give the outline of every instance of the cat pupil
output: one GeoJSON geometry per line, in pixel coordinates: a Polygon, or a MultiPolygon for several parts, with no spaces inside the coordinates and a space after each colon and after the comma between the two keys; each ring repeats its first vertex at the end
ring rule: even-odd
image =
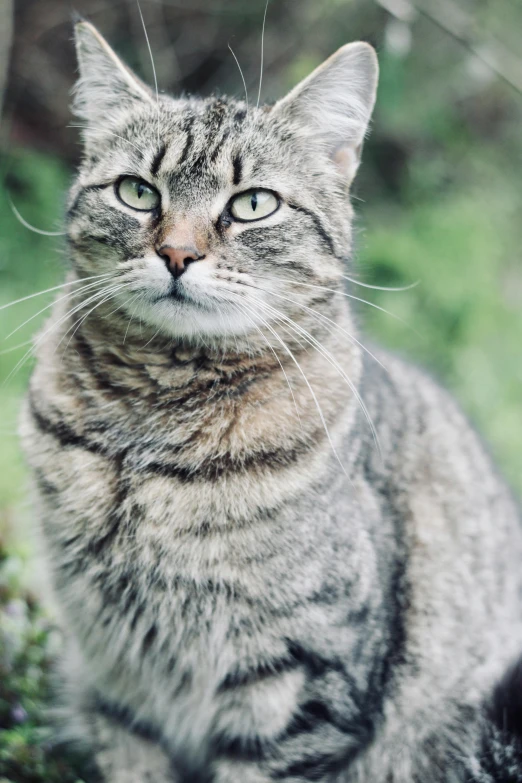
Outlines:
{"type": "Polygon", "coordinates": [[[251,206],[253,211],[256,211],[257,205],[257,194],[253,193],[251,199],[251,206]]]}
{"type": "Polygon", "coordinates": [[[138,186],[137,192],[138,198],[141,198],[143,194],[144,190],[144,186],[141,182],[138,186]]]}

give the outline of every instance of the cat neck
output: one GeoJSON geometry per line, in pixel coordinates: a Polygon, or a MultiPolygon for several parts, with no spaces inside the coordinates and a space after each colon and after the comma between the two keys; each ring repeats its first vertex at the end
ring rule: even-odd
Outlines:
{"type": "Polygon", "coordinates": [[[269,413],[277,422],[287,421],[291,428],[300,428],[305,438],[322,426],[322,419],[332,423],[340,413],[355,404],[361,364],[360,344],[351,336],[353,328],[347,308],[340,302],[329,323],[304,321],[301,332],[283,331],[280,324],[272,333],[234,337],[221,343],[191,342],[141,333],[138,324],[124,331],[123,324],[101,312],[75,325],[74,318],[61,320],[68,307],[67,302],[59,302],[53,315],[56,327],[50,331],[40,350],[41,363],[54,368],[72,393],[95,395],[100,407],[110,403],[127,416],[130,401],[133,414],[147,419],[151,411],[163,408],[174,411],[179,423],[198,420],[197,427],[207,427],[209,420],[218,418],[223,422],[254,422],[256,411],[262,411],[267,421],[269,413]]]}

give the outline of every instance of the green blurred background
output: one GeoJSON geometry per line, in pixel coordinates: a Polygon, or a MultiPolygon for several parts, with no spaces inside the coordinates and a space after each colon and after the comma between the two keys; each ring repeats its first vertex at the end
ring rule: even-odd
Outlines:
{"type": "MultiPolygon", "coordinates": [[[[399,320],[369,306],[359,306],[359,318],[367,334],[428,368],[452,390],[483,434],[515,490],[522,488],[522,3],[506,0],[270,0],[267,17],[262,97],[275,100],[344,42],[365,39],[378,49],[382,77],[372,131],[354,193],[357,216],[354,264],[358,279],[374,285],[401,286],[420,280],[418,287],[401,294],[362,289],[360,295],[399,316],[399,320]]],[[[67,262],[61,239],[41,236],[24,228],[11,213],[8,194],[27,221],[44,230],[60,230],[66,188],[80,153],[78,133],[67,109],[76,72],[71,37],[71,6],[63,0],[0,0],[0,98],[4,97],[0,139],[0,305],[60,283],[67,262]]],[[[37,604],[26,477],[16,438],[17,411],[31,367],[28,342],[42,323],[52,293],[0,310],[0,607],[0,719],[0,781],[76,781],[81,776],[73,762],[59,757],[45,743],[46,722],[42,708],[47,694],[52,626],[37,604]]],[[[240,62],[252,97],[257,95],[264,0],[140,0],[162,91],[242,94],[242,82],[229,43],[240,62]]],[[[95,23],[120,54],[150,83],[153,76],[136,0],[76,0],[74,9],[95,23]]]]}

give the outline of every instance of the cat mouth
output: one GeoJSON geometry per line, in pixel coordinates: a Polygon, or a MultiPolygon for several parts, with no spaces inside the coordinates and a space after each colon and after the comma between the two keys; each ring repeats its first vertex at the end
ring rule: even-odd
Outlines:
{"type": "Polygon", "coordinates": [[[173,282],[169,289],[166,293],[154,297],[153,304],[164,302],[171,302],[190,306],[200,308],[202,307],[202,303],[189,294],[177,281],[173,281],[173,282]]]}
{"type": "Polygon", "coordinates": [[[186,302],[191,301],[189,297],[185,294],[182,288],[177,281],[173,281],[169,292],[164,298],[174,300],[178,302],[186,302]]]}
{"type": "Polygon", "coordinates": [[[153,303],[168,301],[175,301],[181,303],[185,303],[192,302],[192,298],[188,297],[176,281],[174,281],[170,287],[169,291],[167,293],[156,296],[153,300],[153,303]]]}

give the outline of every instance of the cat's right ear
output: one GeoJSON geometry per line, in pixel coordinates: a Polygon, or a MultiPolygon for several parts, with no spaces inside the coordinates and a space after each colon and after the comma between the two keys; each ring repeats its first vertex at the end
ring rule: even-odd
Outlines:
{"type": "Polygon", "coordinates": [[[132,72],[120,59],[93,25],[83,20],[75,23],[75,40],[79,69],[79,78],[74,88],[73,111],[80,118],[94,124],[109,124],[115,109],[138,102],[152,103],[154,99],[152,91],[139,79],[132,72]]]}

